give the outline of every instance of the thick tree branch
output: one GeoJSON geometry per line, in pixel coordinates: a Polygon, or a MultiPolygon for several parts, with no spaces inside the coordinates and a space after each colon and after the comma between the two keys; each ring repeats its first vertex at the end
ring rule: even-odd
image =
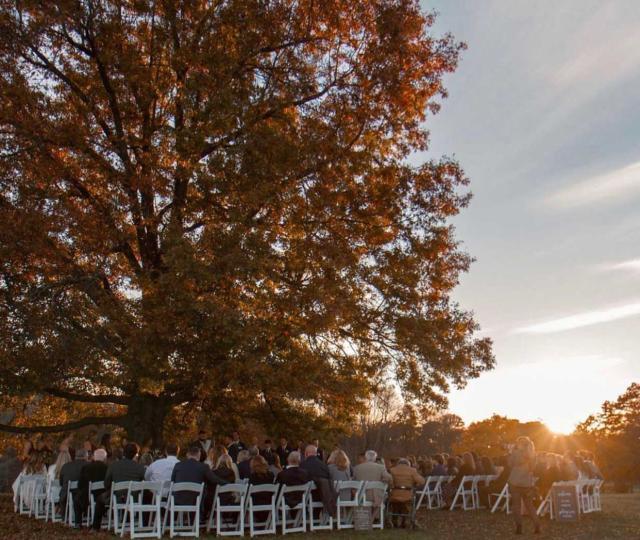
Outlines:
{"type": "Polygon", "coordinates": [[[79,394],[56,388],[46,388],[42,391],[52,396],[78,402],[91,403],[111,403],[124,405],[128,405],[130,401],[130,397],[112,394],[96,395],[79,394]]]}
{"type": "Polygon", "coordinates": [[[12,426],[4,424],[0,424],[0,432],[4,432],[21,434],[38,433],[57,433],[66,431],[70,431],[91,425],[116,425],[123,426],[126,416],[116,416],[110,417],[96,416],[86,417],[76,421],[58,425],[50,426],[12,426]]]}

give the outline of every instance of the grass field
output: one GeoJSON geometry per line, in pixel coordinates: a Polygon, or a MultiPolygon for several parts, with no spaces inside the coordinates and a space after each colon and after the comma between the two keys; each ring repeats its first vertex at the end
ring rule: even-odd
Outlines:
{"type": "MultiPolygon", "coordinates": [[[[419,511],[419,529],[415,531],[391,530],[368,532],[313,533],[314,540],[429,540],[433,539],[478,540],[488,540],[509,538],[542,538],[552,540],[575,540],[640,539],[640,494],[614,495],[606,493],[603,497],[603,512],[586,515],[577,523],[558,523],[543,519],[543,535],[533,536],[531,523],[525,520],[525,536],[516,537],[511,517],[500,514],[493,515],[486,511],[475,512],[419,511]]],[[[3,494],[0,498],[0,538],[23,539],[43,539],[48,540],[90,538],[101,539],[115,539],[113,535],[104,533],[92,534],[87,531],[73,531],[61,525],[48,524],[13,514],[10,496],[3,494]]],[[[292,540],[300,540],[304,535],[287,535],[292,540]]]]}

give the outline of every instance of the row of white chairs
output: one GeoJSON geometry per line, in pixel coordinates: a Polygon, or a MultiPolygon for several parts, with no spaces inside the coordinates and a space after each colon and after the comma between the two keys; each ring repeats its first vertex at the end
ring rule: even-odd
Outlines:
{"type": "MultiPolygon", "coordinates": [[[[312,481],[300,486],[287,486],[276,484],[250,485],[244,482],[217,486],[213,499],[213,505],[206,527],[207,531],[215,530],[217,536],[243,536],[246,529],[250,536],[275,534],[278,526],[283,534],[310,531],[354,528],[354,510],[360,507],[369,508],[372,515],[372,528],[383,528],[387,484],[380,482],[341,481],[334,482],[334,488],[339,495],[337,501],[337,514],[335,519],[325,511],[323,503],[313,499],[312,493],[317,487],[312,481]],[[286,503],[292,498],[300,502],[292,506],[286,503]],[[260,503],[254,501],[255,495],[265,500],[260,503]]],[[[198,537],[200,533],[204,484],[160,482],[112,482],[102,528],[123,536],[128,533],[131,538],[160,537],[167,532],[173,537],[178,536],[198,537]],[[192,493],[194,504],[176,505],[175,494],[192,493]]],[[[21,483],[16,511],[40,519],[64,522],[70,526],[75,523],[73,492],[78,489],[78,482],[68,482],[65,508],[59,508],[61,489],[58,481],[47,482],[46,477],[38,474],[38,478],[25,478],[21,483]]],[[[104,482],[89,483],[89,504],[82,523],[89,527],[94,520],[97,492],[104,492],[104,482]]]]}
{"type": "MultiPolygon", "coordinates": [[[[575,488],[578,505],[578,511],[583,514],[601,511],[601,489],[604,481],[600,479],[583,479],[572,481],[560,481],[554,483],[538,507],[537,512],[539,516],[550,514],[551,520],[555,518],[552,493],[553,486],[571,486],[575,488]]],[[[489,497],[495,497],[496,499],[492,505],[491,512],[504,511],[511,513],[511,497],[508,484],[505,485],[499,494],[493,494],[489,497]]]]}
{"type": "Polygon", "coordinates": [[[575,488],[578,505],[578,511],[583,514],[602,511],[601,500],[601,491],[604,481],[601,479],[581,479],[573,481],[567,481],[555,482],[539,506],[537,511],[538,515],[543,515],[550,514],[551,519],[555,519],[555,509],[553,503],[552,490],[554,486],[570,486],[575,488]]]}
{"type": "MultiPolygon", "coordinates": [[[[497,479],[498,475],[471,475],[469,476],[463,476],[455,494],[449,509],[453,510],[460,507],[464,510],[475,510],[481,508],[481,504],[479,492],[479,486],[483,485],[488,486],[491,481],[497,479]]],[[[443,495],[443,488],[455,478],[454,476],[430,476],[426,478],[425,483],[422,489],[416,492],[416,512],[424,503],[428,509],[440,509],[444,507],[445,503],[443,495]]]]}

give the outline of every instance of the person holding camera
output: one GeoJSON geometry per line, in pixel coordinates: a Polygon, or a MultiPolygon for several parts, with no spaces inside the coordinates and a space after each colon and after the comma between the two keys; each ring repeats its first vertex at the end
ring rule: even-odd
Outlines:
{"type": "Polygon", "coordinates": [[[524,505],[535,526],[534,534],[540,534],[540,524],[534,504],[533,500],[535,492],[533,470],[534,470],[536,454],[533,442],[527,437],[519,437],[509,457],[509,465],[511,469],[508,481],[512,503],[513,513],[516,524],[516,534],[523,534],[522,521],[522,506],[524,505]]]}

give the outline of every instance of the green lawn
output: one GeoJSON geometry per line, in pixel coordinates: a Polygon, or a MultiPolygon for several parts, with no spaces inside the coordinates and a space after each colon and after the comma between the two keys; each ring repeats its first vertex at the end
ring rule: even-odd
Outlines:
{"type": "MultiPolygon", "coordinates": [[[[409,540],[451,539],[460,540],[487,540],[517,537],[513,535],[514,528],[511,517],[503,514],[492,515],[486,511],[472,512],[427,511],[422,509],[419,516],[420,529],[416,531],[387,530],[367,533],[349,532],[313,533],[314,540],[345,540],[356,539],[395,540],[399,538],[409,540]]],[[[579,523],[557,523],[543,520],[543,534],[539,536],[531,535],[532,527],[530,522],[525,521],[526,528],[524,538],[541,538],[557,540],[571,540],[640,539],[640,494],[616,495],[604,494],[603,499],[603,512],[584,516],[579,523]]],[[[61,525],[54,525],[15,515],[12,511],[10,496],[3,495],[0,499],[0,537],[16,539],[45,539],[49,540],[86,538],[105,539],[115,537],[106,533],[92,534],[86,531],[73,531],[61,525]]],[[[298,539],[306,535],[286,535],[293,540],[298,539]]]]}

